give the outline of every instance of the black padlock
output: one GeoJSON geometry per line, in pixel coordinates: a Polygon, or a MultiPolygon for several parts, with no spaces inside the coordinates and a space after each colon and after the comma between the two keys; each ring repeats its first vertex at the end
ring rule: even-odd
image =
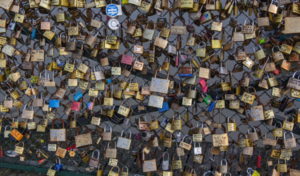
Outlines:
{"type": "Polygon", "coordinates": [[[282,113],[286,108],[288,104],[289,98],[288,97],[284,97],[280,104],[279,109],[282,113]]]}

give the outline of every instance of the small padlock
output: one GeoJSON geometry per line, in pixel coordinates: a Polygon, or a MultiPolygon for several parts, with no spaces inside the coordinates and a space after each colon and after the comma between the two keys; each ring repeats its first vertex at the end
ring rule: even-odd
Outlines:
{"type": "Polygon", "coordinates": [[[62,166],[61,161],[59,157],[58,159],[57,157],[56,162],[54,166],[54,170],[59,171],[61,171],[63,168],[63,164],[62,166]]]}

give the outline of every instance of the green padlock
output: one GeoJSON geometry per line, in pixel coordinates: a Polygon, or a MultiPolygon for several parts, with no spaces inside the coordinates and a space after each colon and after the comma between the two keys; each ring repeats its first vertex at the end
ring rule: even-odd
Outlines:
{"type": "MultiPolygon", "coordinates": [[[[210,95],[206,95],[203,99],[203,100],[207,106],[208,105],[212,102],[212,97],[210,95]]],[[[202,94],[202,96],[203,96],[203,95],[202,94]]]]}
{"type": "Polygon", "coordinates": [[[258,41],[259,44],[263,44],[267,42],[267,39],[265,38],[259,38],[258,41]]]}

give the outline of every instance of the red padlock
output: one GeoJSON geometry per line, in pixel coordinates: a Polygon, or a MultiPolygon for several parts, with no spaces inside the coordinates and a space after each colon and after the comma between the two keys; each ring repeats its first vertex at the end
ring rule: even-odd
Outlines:
{"type": "Polygon", "coordinates": [[[259,154],[257,157],[256,167],[259,168],[261,168],[261,162],[262,158],[259,154]]]}
{"type": "Polygon", "coordinates": [[[44,158],[39,160],[38,161],[39,164],[42,164],[47,160],[44,158]]]}
{"type": "Polygon", "coordinates": [[[280,74],[280,70],[276,68],[273,72],[275,75],[279,75],[280,74]]]}
{"type": "Polygon", "coordinates": [[[72,101],[71,110],[76,111],[80,111],[81,102],[73,102],[72,101]]]}
{"type": "Polygon", "coordinates": [[[0,147],[0,158],[4,157],[3,154],[4,156],[3,152],[3,149],[1,145],[0,147]]]}

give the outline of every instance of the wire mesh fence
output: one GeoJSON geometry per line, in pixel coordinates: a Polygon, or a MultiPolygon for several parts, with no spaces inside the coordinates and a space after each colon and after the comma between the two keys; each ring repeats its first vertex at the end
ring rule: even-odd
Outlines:
{"type": "MultiPolygon", "coordinates": [[[[100,8],[76,8],[54,7],[49,11],[39,8],[29,8],[29,1],[15,1],[20,4],[20,14],[27,14],[24,23],[16,23],[16,28],[0,35],[13,39],[18,30],[22,32],[14,48],[21,53],[7,58],[8,66],[20,72],[22,76],[17,82],[5,81],[1,83],[2,93],[1,102],[11,98],[11,92],[16,90],[21,95],[18,100],[34,110],[34,123],[39,124],[47,117],[49,125],[45,132],[36,132],[36,130],[18,129],[26,135],[21,144],[10,138],[5,139],[1,134],[3,151],[14,150],[16,145],[24,145],[24,154],[20,157],[13,159],[5,157],[0,160],[8,162],[15,162],[49,168],[54,165],[58,158],[55,153],[48,151],[49,137],[52,117],[65,119],[67,134],[66,142],[55,143],[60,147],[69,150],[67,155],[61,159],[64,169],[85,172],[93,172],[97,170],[89,170],[89,162],[85,159],[90,157],[95,149],[100,149],[100,163],[107,171],[116,163],[121,168],[129,168],[130,173],[142,173],[142,158],[156,159],[158,169],[161,170],[164,153],[168,153],[171,162],[181,160],[183,165],[182,169],[173,170],[176,176],[184,170],[194,169],[198,175],[211,170],[218,170],[223,159],[227,160],[229,168],[228,172],[234,175],[245,174],[248,167],[256,168],[264,175],[269,175],[278,162],[287,162],[290,168],[297,168],[297,160],[299,125],[295,122],[292,130],[297,140],[297,147],[292,150],[286,149],[283,144],[283,136],[277,138],[277,145],[272,147],[263,145],[263,139],[274,137],[274,129],[282,130],[282,125],[287,121],[295,119],[299,108],[299,101],[284,90],[287,80],[293,75],[292,71],[283,70],[278,76],[272,72],[266,72],[263,79],[276,78],[279,85],[265,89],[257,85],[261,81],[254,76],[254,70],[262,67],[267,60],[257,61],[254,53],[263,47],[268,57],[272,52],[272,48],[265,45],[258,45],[259,37],[266,39],[274,37],[278,29],[275,27],[271,30],[259,27],[255,35],[244,41],[231,43],[234,34],[243,24],[257,24],[257,16],[253,11],[264,12],[258,8],[248,7],[241,2],[237,15],[231,14],[227,19],[220,19],[221,11],[210,11],[212,20],[205,23],[192,19],[194,14],[187,10],[178,9],[172,10],[153,8],[147,13],[137,6],[130,4],[122,5],[124,15],[117,17],[121,27],[117,30],[110,30],[104,7],[100,8]],[[155,75],[160,78],[168,79],[172,81],[168,94],[156,94],[164,97],[164,101],[169,107],[160,109],[147,106],[150,97],[138,94],[143,87],[151,86],[151,80],[155,75]],[[139,30],[145,32],[153,23],[157,24],[153,36],[161,35],[163,27],[168,28],[182,25],[187,26],[188,32],[184,35],[171,35],[167,37],[169,49],[162,49],[154,45],[154,40],[147,40],[139,30]],[[80,133],[76,128],[70,128],[74,119],[79,127],[87,126],[92,134],[93,145],[75,149],[74,137],[80,133]],[[40,98],[47,104],[49,100],[54,98],[59,88],[65,88],[66,92],[60,107],[46,111],[39,107],[32,107],[33,100],[40,98]],[[92,74],[100,70],[104,73],[106,79],[101,81],[77,75],[73,71],[69,72],[61,66],[73,63],[78,70],[81,64],[86,64],[89,69],[85,75],[92,74]],[[116,146],[116,142],[123,132],[131,138],[130,150],[118,149],[116,160],[104,157],[105,151],[116,146]],[[22,67],[26,54],[38,49],[45,50],[45,62],[33,62],[33,68],[28,70],[22,67]],[[263,105],[264,111],[274,110],[274,118],[262,121],[252,120],[250,108],[257,105],[263,105]],[[32,31],[39,28],[39,21],[50,21],[55,38],[51,40],[46,39],[45,44],[41,41],[44,35],[42,30],[37,30],[37,38],[32,37],[32,31]],[[249,77],[250,85],[241,86],[241,92],[255,92],[256,100],[252,106],[241,101],[242,94],[236,94],[236,90],[249,77]],[[230,146],[221,148],[212,146],[212,135],[227,132],[230,146]],[[207,82],[209,88],[207,93],[203,93],[203,88],[199,83],[199,67],[210,69],[211,74],[207,82]],[[121,56],[125,54],[131,56],[144,64],[142,70],[133,69],[133,67],[120,62],[121,56]],[[199,143],[202,149],[201,155],[195,155],[193,150],[181,151],[179,145],[182,140],[190,141],[195,149],[199,143]],[[159,128],[149,131],[139,130],[140,121],[149,122],[159,120],[159,128]],[[249,56],[251,66],[235,59],[239,50],[244,50],[249,56]],[[65,43],[76,41],[75,51],[67,51],[56,43],[59,38],[65,43]],[[212,39],[223,39],[223,45],[233,45],[228,49],[212,49],[212,39]],[[115,94],[122,89],[122,84],[138,83],[138,90],[124,89],[122,99],[115,94]],[[120,44],[117,50],[105,44],[109,36],[116,36],[120,44]],[[192,135],[195,131],[206,128],[201,142],[192,142],[192,135]],[[83,94],[79,110],[70,110],[78,92],[83,94]],[[73,37],[67,35],[68,27],[77,25],[80,29],[80,35],[73,37]],[[46,87],[33,80],[38,78],[55,81],[55,87],[46,87]],[[192,66],[192,76],[187,78],[180,76],[181,70],[184,66],[192,66]],[[121,105],[130,108],[130,113],[127,117],[119,116],[116,112],[121,105]],[[173,131],[169,125],[179,117],[182,121],[182,129],[173,131]],[[153,139],[159,139],[157,147],[151,147],[150,155],[142,156],[141,151],[153,144],[153,139]],[[113,132],[111,142],[101,139],[103,131],[109,130],[110,126],[113,132]],[[96,44],[92,47],[86,46],[86,38],[97,34],[96,44]],[[250,144],[246,143],[250,133],[258,132],[259,139],[250,144]],[[38,90],[36,95],[21,88],[23,80],[32,88],[38,90]],[[207,57],[198,57],[196,51],[204,45],[207,49],[207,57]],[[225,100],[225,108],[210,107],[216,100],[225,100]],[[221,32],[211,30],[212,22],[222,22],[221,32]],[[92,18],[101,21],[101,27],[97,28],[90,27],[92,18]],[[100,126],[91,125],[92,117],[102,117],[100,126]],[[105,98],[115,97],[112,106],[102,105],[105,98]],[[286,96],[290,98],[286,109],[278,110],[286,96]],[[65,12],[66,21],[58,23],[56,15],[65,12]],[[263,170],[257,167],[257,156],[263,157],[263,170]],[[78,79],[78,86],[69,86],[68,79],[78,79]],[[237,129],[231,132],[228,131],[228,123],[235,123],[237,129]],[[136,27],[134,35],[127,33],[132,23],[136,27]],[[122,74],[113,75],[113,68],[122,68],[122,74]],[[166,136],[171,136],[172,146],[166,147],[166,136]],[[228,83],[230,90],[222,90],[222,83],[228,83]],[[195,89],[197,95],[191,99],[187,96],[195,89]],[[142,55],[135,51],[140,45],[143,49],[142,55]],[[111,118],[106,113],[114,109],[115,113],[111,118]],[[104,66],[101,62],[108,57],[109,64],[104,66]],[[183,106],[182,98],[192,101],[183,106]],[[60,69],[50,69],[55,62],[60,69]],[[213,103],[206,103],[209,94],[213,103]],[[69,151],[76,151],[76,155],[71,157],[69,151]],[[92,95],[93,89],[98,91],[96,96],[92,95]],[[223,66],[229,73],[221,72],[223,66]],[[175,47],[175,52],[171,52],[170,46],[175,47]],[[277,149],[282,152],[275,155],[277,149]],[[195,44],[188,43],[195,39],[195,44]],[[280,94],[275,95],[279,88],[280,94]],[[90,104],[94,103],[92,110],[90,104]]],[[[24,120],[21,116],[24,111],[23,108],[12,107],[9,112],[2,112],[2,123],[3,135],[12,124],[18,122],[20,126],[24,120]]],[[[16,13],[2,9],[2,18],[13,19],[16,13]]],[[[299,70],[299,62],[295,62],[292,70],[299,70]]],[[[202,4],[202,13],[208,12],[202,4]]],[[[105,2],[120,4],[121,2],[105,2]]],[[[170,0],[169,4],[177,3],[170,0]]],[[[31,120],[24,123],[30,124],[31,120]]],[[[284,132],[290,131],[284,128],[284,132]]]]}

